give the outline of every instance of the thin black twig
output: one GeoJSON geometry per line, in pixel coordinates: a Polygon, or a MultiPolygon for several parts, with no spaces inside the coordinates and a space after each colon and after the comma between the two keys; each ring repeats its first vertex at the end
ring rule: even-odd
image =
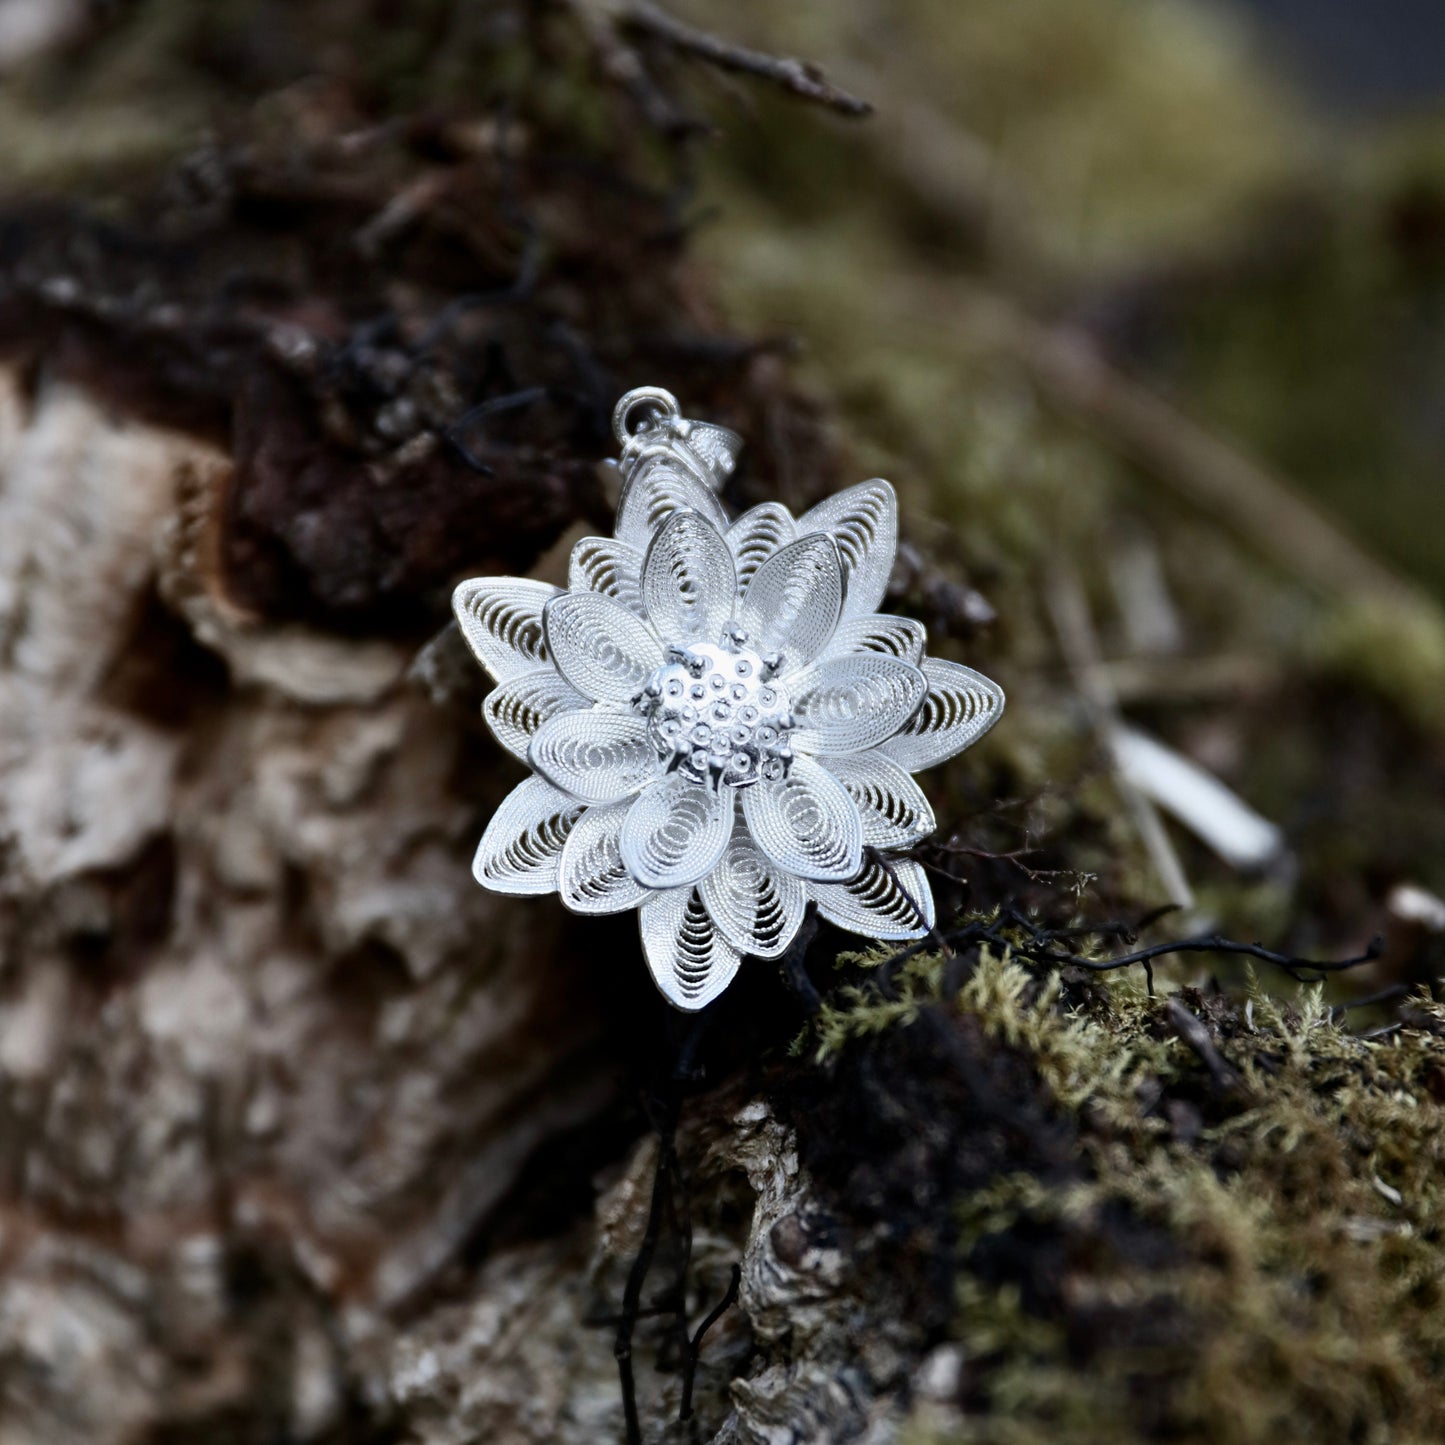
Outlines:
{"type": "Polygon", "coordinates": [[[873,848],[866,848],[865,852],[888,877],[908,906],[916,923],[928,927],[927,939],[936,943],[942,953],[951,952],[948,942],[933,920],[899,877],[891,862],[883,852],[873,848]]]}
{"type": "Polygon", "coordinates": [[[492,398],[468,409],[441,431],[442,438],[468,467],[484,475],[494,475],[494,470],[476,456],[465,440],[466,433],[488,417],[534,405],[548,396],[548,387],[534,386],[506,395],[492,398]]]}
{"type": "Polygon", "coordinates": [[[678,1420],[684,1423],[691,1418],[694,1383],[703,1339],[712,1327],[737,1300],[740,1288],[741,1265],[733,1264],[729,1286],[722,1300],[708,1313],[692,1336],[684,1357],[681,1399],[678,1420]]]}
{"type": "Polygon", "coordinates": [[[818,931],[819,925],[815,909],[811,905],[803,922],[789,947],[778,961],[784,983],[800,1002],[809,1017],[815,1016],[822,1007],[822,996],[805,967],[805,955],[818,931]]]}
{"type": "Polygon", "coordinates": [[[1376,939],[1363,954],[1342,960],[1323,961],[1285,955],[1256,944],[1242,943],[1214,935],[1162,943],[1111,959],[1092,959],[1076,955],[1045,954],[1039,961],[1075,966],[1096,971],[1108,971],[1140,965],[1147,970],[1154,959],[1178,954],[1205,953],[1249,957],[1281,969],[1298,983],[1321,983],[1326,976],[1361,966],[1377,959],[1382,951],[1382,940],[1376,939]]]}
{"type": "MultiPolygon", "coordinates": [[[[1135,926],[1118,923],[1056,929],[1044,928],[1020,913],[1005,911],[990,919],[978,920],[940,935],[955,950],[971,947],[992,947],[1037,964],[1059,968],[1074,967],[1094,972],[1109,972],[1132,967],[1143,968],[1150,997],[1154,995],[1153,963],[1160,958],[1195,953],[1249,957],[1280,969],[1297,982],[1318,983],[1331,975],[1359,967],[1380,957],[1384,942],[1377,937],[1362,955],[1334,961],[1316,960],[1283,954],[1254,943],[1242,943],[1215,935],[1167,941],[1111,957],[1093,957],[1059,945],[1087,937],[1133,942],[1135,926]]],[[[896,973],[909,960],[937,946],[931,936],[894,953],[879,965],[873,978],[887,992],[896,973]]]]}
{"type": "Polygon", "coordinates": [[[686,1287],[691,1258],[692,1231],[687,1183],[677,1152],[676,1138],[684,1091],[699,1077],[694,1060],[707,1024],[705,1012],[682,1020],[670,1012],[667,1027],[672,1058],[643,1102],[658,1141],[646,1226],[637,1253],[630,1266],[619,1315],[605,1322],[615,1324],[614,1355],[618,1363],[627,1445],[642,1445],[633,1360],[633,1340],[638,1322],[645,1317],[671,1316],[680,1354],[685,1364],[691,1348],[686,1329],[686,1287]],[[675,1278],[647,1309],[642,1306],[642,1292],[666,1224],[680,1245],[680,1264],[675,1278]]]}
{"type": "Polygon", "coordinates": [[[644,1235],[630,1269],[624,1291],[622,1308],[614,1341],[614,1355],[617,1362],[623,1406],[627,1445],[642,1445],[641,1425],[637,1405],[632,1345],[636,1325],[640,1317],[642,1291],[657,1248],[671,1184],[671,1156],[674,1148],[678,1109],[675,1096],[663,1100],[663,1112],[657,1121],[658,1153],[644,1235]]]}
{"type": "Polygon", "coordinates": [[[1369,994],[1333,1006],[1330,1012],[1330,1021],[1335,1024],[1349,1012],[1393,1001],[1410,993],[1410,986],[1404,983],[1393,983],[1369,994]]]}

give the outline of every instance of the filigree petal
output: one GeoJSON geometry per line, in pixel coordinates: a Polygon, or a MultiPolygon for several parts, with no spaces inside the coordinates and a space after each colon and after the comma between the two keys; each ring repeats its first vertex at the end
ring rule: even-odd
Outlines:
{"type": "Polygon", "coordinates": [[[474,857],[473,872],[477,881],[494,892],[533,896],[554,891],[557,886],[559,859],[570,831],[586,806],[539,778],[529,778],[511,792],[492,817],[474,857]]]}
{"type": "Polygon", "coordinates": [[[835,538],[842,560],[845,582],[844,619],[874,613],[882,602],[894,563],[898,536],[897,499],[892,485],[881,479],[874,479],[848,489],[821,502],[798,519],[799,536],[825,531],[835,538]]]}
{"type": "Polygon", "coordinates": [[[574,545],[569,559],[568,590],[576,592],[592,592],[610,597],[638,616],[645,618],[640,586],[643,558],[641,551],[613,538],[584,537],[574,545]]]}
{"type": "Polygon", "coordinates": [[[849,753],[874,748],[895,734],[912,718],[927,690],[924,672],[908,663],[876,653],[858,653],[824,659],[787,680],[796,724],[792,737],[793,748],[810,753],[849,753]]]}
{"type": "Polygon", "coordinates": [[[622,859],[635,879],[646,888],[666,889],[695,884],[717,865],[733,831],[735,811],[730,790],[706,788],[682,776],[672,776],[649,786],[631,806],[622,827],[619,844],[622,859]]]}
{"type": "Polygon", "coordinates": [[[678,460],[659,447],[655,454],[642,456],[624,484],[619,502],[615,532],[618,539],[640,551],[645,551],[654,533],[664,520],[676,510],[691,510],[707,518],[721,533],[727,529],[728,520],[721,503],[714,492],[695,477],[678,460]]]}
{"type": "Polygon", "coordinates": [[[486,577],[464,580],[453,592],[453,611],[461,631],[472,652],[497,682],[504,682],[549,662],[541,616],[545,605],[559,589],[530,578],[486,577]]]}
{"type": "Polygon", "coordinates": [[[574,825],[562,850],[557,884],[562,903],[574,913],[596,915],[622,912],[640,906],[648,897],[650,892],[635,880],[621,858],[619,847],[620,832],[631,803],[624,802],[603,807],[591,807],[574,825]]]}
{"type": "Polygon", "coordinates": [[[823,757],[818,760],[843,784],[859,810],[865,846],[881,849],[897,849],[911,847],[931,835],[937,827],[932,809],[922,790],[904,769],[880,751],[823,757]]]}
{"type": "Polygon", "coordinates": [[[924,660],[922,670],[928,682],[928,691],[916,715],[902,731],[882,745],[882,750],[911,773],[923,770],[954,756],[987,732],[1002,714],[1005,698],[1001,688],[991,680],[960,664],[932,658],[924,660]]]}
{"type": "Polygon", "coordinates": [[[559,713],[589,708],[589,700],[570,685],[551,666],[524,673],[494,688],[483,702],[483,717],[500,745],[525,761],[531,737],[543,722],[559,713]]]}
{"type": "Polygon", "coordinates": [[[657,635],[671,643],[697,638],[714,643],[733,614],[736,586],[733,557],[721,535],[707,519],[692,511],[678,511],[670,515],[658,528],[647,551],[642,574],[642,594],[649,621],[657,635]]]}
{"type": "Polygon", "coordinates": [[[862,826],[857,807],[840,782],[809,757],[796,757],[786,777],[776,782],[761,782],[742,791],[744,813],[750,835],[771,863],[802,878],[836,882],[855,876],[862,864],[862,826]]]}
{"type": "Polygon", "coordinates": [[[913,860],[869,858],[858,878],[842,883],[812,883],[810,889],[822,917],[843,929],[884,941],[898,941],[922,937],[934,927],[935,917],[933,900],[928,878],[922,867],[913,860]]]}
{"type": "Polygon", "coordinates": [[[728,530],[725,539],[735,561],[739,598],[743,594],[758,568],[779,549],[796,538],[796,524],[790,512],[781,503],[767,502],[754,507],[740,515],[728,530]]]}
{"type": "Polygon", "coordinates": [[[648,735],[646,720],[627,712],[596,708],[584,711],[561,713],[541,723],[531,738],[527,758],[534,770],[566,793],[592,803],[613,803],[632,796],[654,779],[658,768],[657,753],[648,735]]]}
{"type": "Polygon", "coordinates": [[[799,877],[775,868],[744,833],[735,832],[720,862],[699,884],[699,891],[710,916],[722,935],[743,954],[774,958],[785,952],[802,922],[807,904],[806,886],[799,877]]]}
{"type": "Polygon", "coordinates": [[[783,655],[783,670],[786,675],[806,665],[824,649],[837,625],[843,602],[843,581],[838,549],[830,535],[818,533],[787,544],[759,566],[743,597],[738,616],[753,649],[764,655],[775,651],[783,655]]]}
{"type": "Polygon", "coordinates": [[[892,656],[916,666],[921,665],[926,644],[926,631],[922,624],[910,618],[886,614],[873,614],[868,616],[850,617],[841,621],[828,645],[825,655],[829,657],[864,652],[892,656]]]}
{"type": "Polygon", "coordinates": [[[661,648],[642,620],[613,599],[593,593],[563,593],[549,600],[542,612],[548,650],[561,675],[586,696],[603,701],[626,703],[638,694],[648,677],[662,662],[661,648]]]}
{"type": "Polygon", "coordinates": [[[743,446],[743,439],[738,433],[719,424],[693,420],[688,422],[682,440],[689,451],[702,465],[719,486],[725,482],[735,468],[737,457],[743,446]]]}
{"type": "Polygon", "coordinates": [[[645,956],[657,987],[672,1005],[686,1011],[698,1011],[722,993],[735,976],[741,961],[740,953],[718,932],[695,888],[683,887],[655,895],[640,909],[639,920],[645,956]]]}

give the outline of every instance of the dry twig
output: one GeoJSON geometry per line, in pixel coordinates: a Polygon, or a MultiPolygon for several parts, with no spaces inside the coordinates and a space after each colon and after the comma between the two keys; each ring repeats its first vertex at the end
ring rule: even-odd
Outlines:
{"type": "Polygon", "coordinates": [[[619,22],[666,44],[677,51],[701,59],[721,69],[766,79],[792,94],[851,117],[864,117],[872,112],[872,104],[830,83],[816,64],[792,58],[779,57],[745,47],[682,22],[646,0],[632,0],[617,12],[619,22]]]}

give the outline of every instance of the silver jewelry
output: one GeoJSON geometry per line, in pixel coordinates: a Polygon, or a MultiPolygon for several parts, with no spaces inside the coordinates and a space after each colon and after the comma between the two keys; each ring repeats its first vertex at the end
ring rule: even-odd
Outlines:
{"type": "Polygon", "coordinates": [[[928,801],[910,775],[960,752],[999,719],[1005,701],[999,686],[966,666],[925,657],[926,629],[914,619],[879,614],[898,542],[896,496],[888,482],[875,479],[833,496],[796,519],[780,503],[763,503],[731,522],[716,492],[733,469],[742,439],[722,426],[685,419],[670,392],[646,386],[623,395],[613,415],[623,477],[614,537],[580,540],[571,554],[567,589],[519,578],[477,578],[456,587],[454,613],[471,650],[497,683],[483,707],[496,739],[534,770],[493,815],[475,858],[474,876],[492,891],[525,895],[559,892],[565,907],[587,915],[639,909],[644,952],[658,988],[680,1010],[699,1010],[727,988],[744,955],[777,958],[790,946],[810,901],[835,925],[882,941],[921,938],[935,925],[931,890],[923,868],[897,853],[924,840],[937,826],[928,801]]]}

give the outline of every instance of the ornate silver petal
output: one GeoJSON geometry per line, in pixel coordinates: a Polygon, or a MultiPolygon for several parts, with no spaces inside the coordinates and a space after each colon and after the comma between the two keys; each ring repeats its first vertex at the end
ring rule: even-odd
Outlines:
{"type": "Polygon", "coordinates": [[[535,771],[574,797],[593,803],[613,803],[632,796],[655,778],[658,766],[656,751],[649,738],[645,720],[628,712],[597,708],[584,711],[561,713],[541,723],[532,737],[528,750],[528,761],[535,771]]]}
{"type": "Polygon", "coordinates": [[[762,654],[779,651],[784,657],[784,672],[791,673],[808,663],[823,650],[837,625],[843,603],[843,581],[838,549],[830,535],[818,533],[786,544],[759,566],[743,597],[739,611],[739,621],[748,634],[750,647],[762,654]]]}
{"type": "Polygon", "coordinates": [[[719,934],[694,887],[671,890],[654,897],[640,909],[640,930],[648,966],[660,991],[676,1008],[696,1012],[717,997],[730,984],[741,962],[740,953],[719,934]]]}
{"type": "Polygon", "coordinates": [[[735,562],[739,599],[743,595],[757,570],[766,560],[796,537],[796,523],[787,508],[776,502],[768,502],[757,506],[742,514],[726,532],[726,541],[735,562]]]}
{"type": "Polygon", "coordinates": [[[697,637],[714,643],[733,613],[737,586],[732,555],[721,535],[707,519],[690,510],[672,513],[658,528],[647,551],[642,574],[642,594],[648,617],[657,636],[677,644],[697,637]]]}
{"type": "Polygon", "coordinates": [[[531,736],[544,721],[562,712],[588,709],[590,701],[564,680],[551,666],[523,674],[495,687],[483,701],[483,716],[494,736],[503,747],[525,761],[531,736]]]}
{"type": "Polygon", "coordinates": [[[685,446],[702,464],[717,486],[721,485],[732,473],[743,444],[741,436],[734,431],[718,424],[693,420],[688,422],[680,437],[685,446]]]}
{"type": "Polygon", "coordinates": [[[549,600],[542,613],[548,650],[559,672],[586,697],[625,704],[639,693],[646,679],[662,662],[662,649],[643,621],[611,598],[591,593],[563,593],[549,600]]]}
{"type": "Polygon", "coordinates": [[[807,904],[806,886],[800,878],[775,868],[743,833],[735,832],[720,862],[699,884],[699,892],[712,920],[725,939],[744,954],[774,959],[786,951],[802,922],[807,904]]]}
{"type": "Polygon", "coordinates": [[[928,691],[916,716],[901,732],[882,745],[883,751],[910,772],[918,772],[952,757],[982,736],[1002,715],[1005,695],[995,682],[964,666],[939,659],[925,659],[922,670],[928,682],[928,691]]]}
{"type": "Polygon", "coordinates": [[[856,653],[822,660],[787,680],[797,724],[792,733],[793,748],[810,753],[851,753],[873,748],[898,732],[911,719],[928,689],[924,673],[906,662],[876,653],[856,653]]]}
{"type": "Polygon", "coordinates": [[[686,777],[675,775],[649,786],[631,806],[620,832],[620,856],[635,879],[649,889],[667,889],[694,884],[714,868],[724,853],[733,829],[735,811],[730,793],[701,786],[686,777]]]}
{"type": "Polygon", "coordinates": [[[464,638],[475,656],[497,682],[504,682],[548,663],[541,613],[547,601],[559,593],[555,587],[530,579],[502,577],[470,579],[459,584],[453,594],[453,611],[464,638]]]}
{"type": "Polygon", "coordinates": [[[858,810],[841,783],[812,759],[796,757],[786,777],[776,782],[763,782],[743,791],[743,807],[749,833],[767,858],[778,867],[805,879],[841,881],[855,876],[862,865],[862,825],[858,810]]]}
{"type": "Polygon", "coordinates": [[[825,655],[832,656],[863,652],[873,652],[895,657],[916,666],[921,665],[926,644],[926,632],[922,624],[910,618],[884,614],[875,614],[867,616],[851,617],[841,621],[827,647],[825,655]]]}
{"type": "Polygon", "coordinates": [[[573,826],[561,853],[557,887],[563,903],[570,911],[582,914],[612,914],[637,907],[647,900],[648,891],[634,879],[622,860],[619,849],[620,832],[631,803],[589,808],[573,826]]]}
{"type": "Polygon", "coordinates": [[[568,591],[598,593],[612,598],[640,617],[645,618],[640,585],[643,555],[639,550],[613,538],[585,537],[576,543],[569,558],[568,591]]]}
{"type": "Polygon", "coordinates": [[[711,521],[720,533],[727,529],[728,520],[721,503],[713,491],[696,478],[662,447],[645,449],[624,485],[619,502],[615,532],[616,538],[644,552],[653,534],[667,516],[678,510],[693,510],[711,521]]]}
{"type": "Polygon", "coordinates": [[[934,927],[935,915],[930,885],[922,866],[911,860],[870,858],[857,879],[842,883],[814,883],[809,886],[822,916],[843,929],[882,940],[895,941],[923,937],[934,927]]]}
{"type": "Polygon", "coordinates": [[[472,870],[477,881],[496,892],[519,895],[535,895],[553,892],[557,885],[559,858],[570,831],[586,806],[539,778],[529,778],[511,792],[491,819],[476,853],[472,870]]]}
{"type": "Polygon", "coordinates": [[[840,550],[845,578],[844,619],[875,613],[885,595],[896,553],[898,529],[896,493],[888,482],[876,478],[843,491],[813,507],[798,520],[799,536],[821,531],[832,535],[840,550]]]}
{"type": "Polygon", "coordinates": [[[859,810],[865,846],[881,849],[909,848],[932,834],[937,826],[933,812],[921,788],[901,767],[880,751],[820,758],[820,762],[843,784],[859,810]]]}

